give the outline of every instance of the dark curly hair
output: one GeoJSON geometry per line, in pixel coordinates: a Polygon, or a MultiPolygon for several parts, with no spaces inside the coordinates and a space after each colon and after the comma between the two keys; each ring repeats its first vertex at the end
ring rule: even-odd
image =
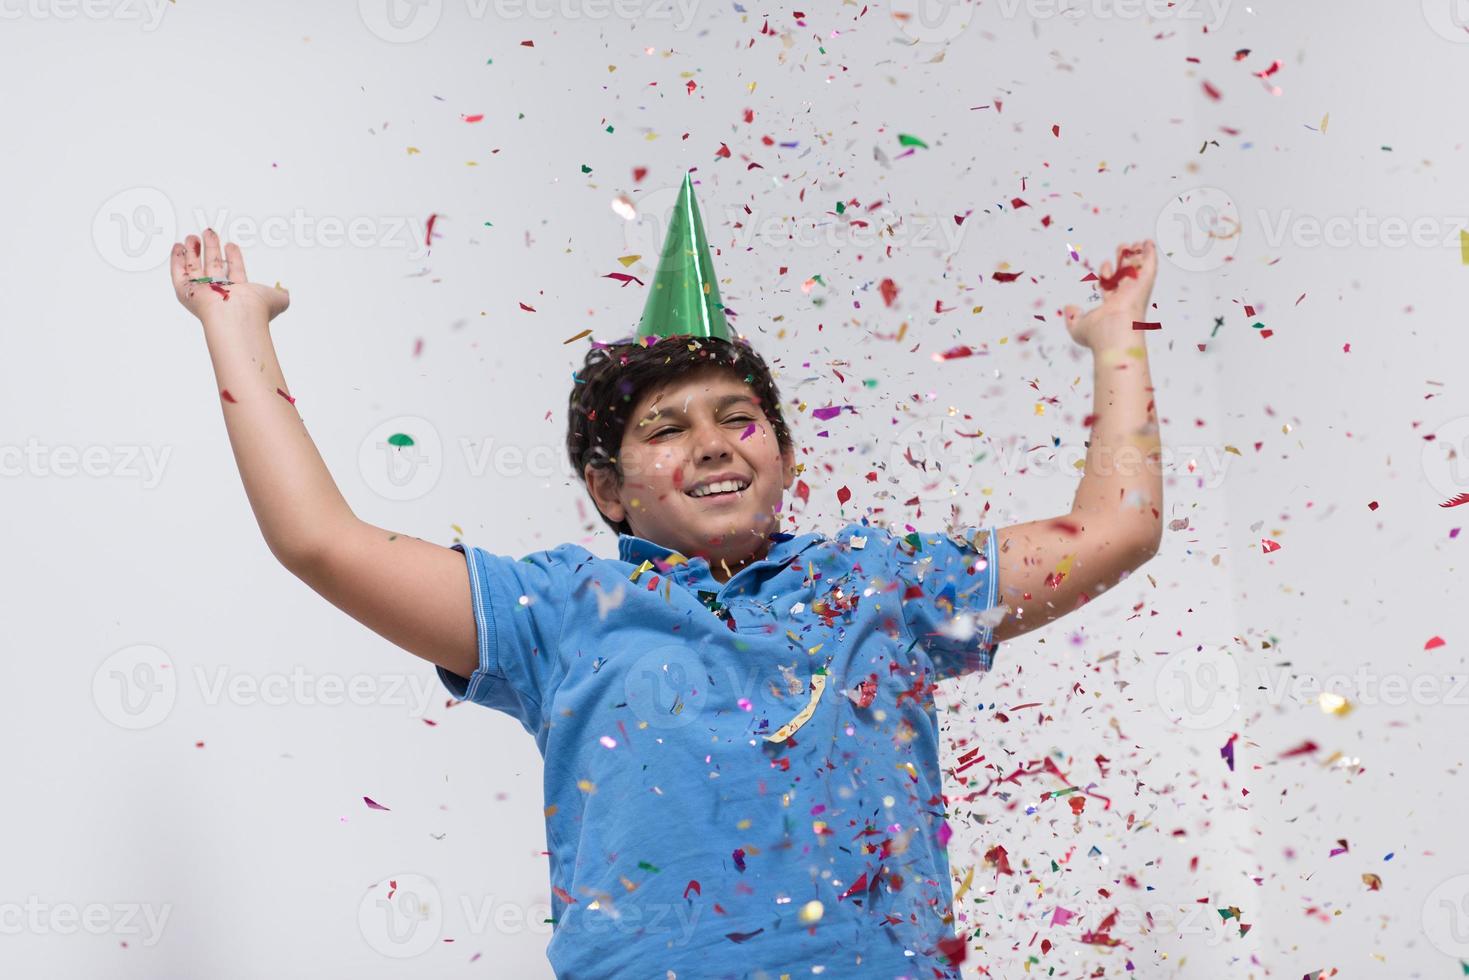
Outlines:
{"type": "MultiPolygon", "coordinates": [[[[630,337],[608,344],[593,342],[581,370],[575,374],[568,407],[567,451],[575,474],[585,483],[586,466],[613,472],[617,487],[622,485],[621,446],[632,409],[647,391],[698,370],[714,368],[750,386],[776,434],[781,452],[793,449],[793,441],[781,410],[779,391],[764,360],[747,341],[685,336],[647,338],[646,344],[630,337]]],[[[617,534],[633,534],[628,521],[615,522],[601,514],[603,521],[617,534]]]]}

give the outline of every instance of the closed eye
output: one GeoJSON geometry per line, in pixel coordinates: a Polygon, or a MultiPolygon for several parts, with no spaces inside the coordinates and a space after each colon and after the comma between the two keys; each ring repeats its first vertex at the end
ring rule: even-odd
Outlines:
{"type": "MultiPolygon", "coordinates": [[[[738,422],[748,424],[755,420],[747,415],[735,415],[725,419],[726,423],[738,422]]],[[[657,438],[668,433],[679,431],[678,427],[674,426],[670,426],[659,430],[651,435],[650,438],[657,438]]]]}

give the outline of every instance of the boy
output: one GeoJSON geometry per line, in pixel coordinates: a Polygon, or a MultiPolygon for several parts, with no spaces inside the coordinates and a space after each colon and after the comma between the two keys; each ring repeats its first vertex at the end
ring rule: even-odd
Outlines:
{"type": "Polygon", "coordinates": [[[833,535],[781,533],[779,512],[799,469],[774,380],[761,357],[729,332],[687,179],[637,338],[593,347],[571,393],[567,450],[605,521],[619,536],[616,560],[567,544],[515,560],[477,547],[443,547],[361,523],[340,495],[294,410],[269,339],[268,322],[289,304],[283,291],[249,283],[238,247],[222,250],[212,229],[175,247],[171,271],[180,301],[201,319],[221,392],[225,421],[251,504],[272,554],[314,590],[383,637],[433,663],[454,696],[513,714],[536,739],[545,762],[546,828],[555,929],[546,953],[559,977],[950,977],[965,948],[950,926],[952,897],[933,689],[939,680],[989,668],[997,645],[1069,611],[1154,555],[1161,536],[1161,474],[1143,462],[1158,446],[1142,331],[1157,260],[1152,242],[1124,249],[1100,270],[1104,302],[1084,316],[1066,308],[1067,330],[1096,356],[1096,405],[1085,473],[1069,515],[1011,527],[904,533],[852,522],[833,535]]]}

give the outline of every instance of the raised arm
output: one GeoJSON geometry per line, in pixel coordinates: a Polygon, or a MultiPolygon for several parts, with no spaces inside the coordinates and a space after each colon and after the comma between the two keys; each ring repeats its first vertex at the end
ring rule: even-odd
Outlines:
{"type": "Polygon", "coordinates": [[[1084,471],[1068,515],[1001,528],[998,535],[999,600],[1010,609],[993,631],[994,640],[1009,640],[1075,609],[1151,558],[1160,547],[1162,527],[1162,479],[1158,457],[1160,442],[1145,342],[1147,331],[1133,328],[1134,322],[1147,322],[1148,302],[1157,268],[1156,246],[1150,241],[1119,247],[1115,274],[1109,261],[1100,270],[1103,304],[1081,316],[1075,306],[1066,309],[1067,326],[1074,340],[1093,351],[1095,403],[1084,471]]]}
{"type": "Polygon", "coordinates": [[[202,240],[192,235],[172,249],[171,273],[178,300],[201,321],[217,383],[226,429],[250,505],[270,551],[289,571],[350,616],[405,650],[465,677],[477,667],[477,638],[465,557],[456,551],[368,525],[355,516],[335,484],[300,417],[279,366],[270,335],[270,321],[289,307],[286,291],[248,281],[240,248],[232,243],[222,252],[218,234],[207,228],[202,240]]]}

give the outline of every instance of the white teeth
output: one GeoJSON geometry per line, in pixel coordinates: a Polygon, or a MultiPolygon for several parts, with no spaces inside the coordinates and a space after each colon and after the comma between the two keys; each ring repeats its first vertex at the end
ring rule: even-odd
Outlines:
{"type": "Polygon", "coordinates": [[[689,496],[700,497],[719,492],[731,492],[744,489],[748,484],[741,481],[731,480],[718,483],[710,484],[704,487],[689,492],[689,496]]]}

